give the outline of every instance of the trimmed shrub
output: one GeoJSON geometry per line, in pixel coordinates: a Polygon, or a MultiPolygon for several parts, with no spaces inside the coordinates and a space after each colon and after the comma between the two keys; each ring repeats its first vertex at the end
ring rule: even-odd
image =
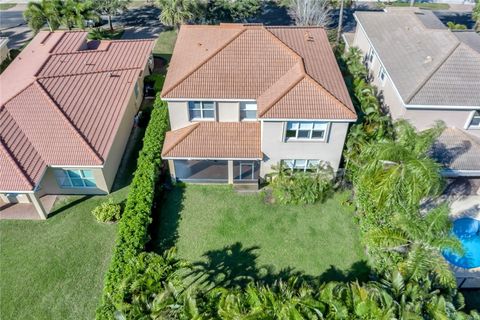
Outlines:
{"type": "Polygon", "coordinates": [[[110,200],[104,202],[92,210],[92,213],[99,222],[111,222],[120,219],[121,212],[121,208],[120,204],[118,204],[114,203],[112,199],[108,199],[110,200]]]}
{"type": "Polygon", "coordinates": [[[272,191],[275,200],[283,204],[311,204],[320,201],[326,200],[331,194],[333,190],[333,183],[334,175],[331,167],[320,164],[308,172],[298,172],[286,167],[281,163],[272,177],[271,183],[272,191]]]}
{"type": "Polygon", "coordinates": [[[101,305],[97,310],[97,319],[114,319],[115,303],[121,300],[120,288],[127,264],[145,250],[145,246],[149,239],[148,228],[151,222],[151,210],[156,192],[155,187],[158,181],[161,162],[161,152],[166,132],[169,130],[168,111],[166,103],[161,100],[159,95],[157,95],[149,123],[147,127],[143,143],[143,147],[139,155],[137,166],[127,199],[123,215],[120,219],[116,243],[110,267],[106,274],[101,305]]]}

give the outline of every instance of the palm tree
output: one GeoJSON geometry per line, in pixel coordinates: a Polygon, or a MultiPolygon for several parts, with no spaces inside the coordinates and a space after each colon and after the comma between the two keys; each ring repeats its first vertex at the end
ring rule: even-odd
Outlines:
{"type": "Polygon", "coordinates": [[[107,16],[110,30],[112,33],[114,30],[112,20],[112,16],[116,15],[121,11],[127,10],[127,6],[132,0],[95,0],[94,5],[95,3],[95,8],[98,13],[107,16]]]}
{"type": "Polygon", "coordinates": [[[27,22],[32,29],[37,33],[46,23],[51,32],[57,29],[60,25],[60,18],[59,9],[61,5],[60,1],[56,0],[41,0],[40,2],[34,1],[29,2],[26,9],[24,13],[24,17],[27,22]]]}
{"type": "Polygon", "coordinates": [[[197,5],[195,1],[187,0],[157,0],[158,5],[161,9],[161,13],[159,17],[160,21],[165,25],[170,26],[174,26],[177,30],[181,24],[185,23],[194,18],[197,10],[197,5]]]}
{"type": "Polygon", "coordinates": [[[444,128],[444,124],[438,123],[434,128],[417,133],[414,127],[405,121],[400,121],[395,124],[395,138],[368,144],[362,149],[357,162],[363,168],[357,174],[356,181],[357,204],[363,212],[367,207],[384,208],[393,208],[416,207],[423,198],[439,194],[443,186],[443,180],[440,174],[440,165],[429,157],[429,152],[434,141],[440,135],[444,128]]]}
{"type": "Polygon", "coordinates": [[[448,263],[442,255],[442,250],[451,250],[458,253],[462,253],[463,249],[459,240],[451,234],[451,222],[448,216],[449,209],[445,204],[430,211],[423,217],[416,213],[402,212],[396,213],[392,219],[392,223],[372,229],[366,234],[365,239],[369,245],[387,251],[399,253],[405,258],[399,265],[400,271],[414,281],[421,281],[429,278],[430,273],[442,285],[452,287],[456,286],[455,279],[451,271],[448,263]]]}
{"type": "Polygon", "coordinates": [[[98,20],[98,16],[95,12],[93,7],[93,3],[90,1],[66,0],[63,4],[60,11],[61,19],[62,23],[70,30],[75,27],[83,29],[85,28],[85,20],[98,20]]]}

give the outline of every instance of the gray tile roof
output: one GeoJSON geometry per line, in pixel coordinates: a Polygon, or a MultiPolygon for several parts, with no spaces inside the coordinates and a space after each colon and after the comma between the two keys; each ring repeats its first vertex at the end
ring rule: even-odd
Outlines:
{"type": "Polygon", "coordinates": [[[475,49],[477,42],[480,43],[480,35],[469,34],[457,36],[457,33],[440,27],[437,19],[430,11],[406,9],[399,10],[389,9],[388,12],[356,12],[355,16],[365,31],[405,103],[423,105],[480,106],[480,54],[475,49]]]}
{"type": "Polygon", "coordinates": [[[432,149],[432,157],[449,169],[456,170],[480,170],[480,139],[467,133],[462,130],[454,128],[447,128],[437,140],[432,149]]]}

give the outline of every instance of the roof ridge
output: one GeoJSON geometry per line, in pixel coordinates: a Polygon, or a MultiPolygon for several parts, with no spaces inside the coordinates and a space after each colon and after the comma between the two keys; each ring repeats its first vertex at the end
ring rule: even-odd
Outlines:
{"type": "MultiPolygon", "coordinates": [[[[295,81],[287,87],[287,90],[286,90],[269,104],[267,107],[263,109],[259,115],[260,117],[262,116],[269,110],[280,100],[290,92],[293,88],[297,86],[297,84],[307,76],[307,74],[303,71],[301,74],[301,75],[298,80],[295,81]]],[[[278,82],[277,80],[276,84],[278,82]]]]}
{"type": "Polygon", "coordinates": [[[185,129],[189,128],[182,134],[181,134],[177,142],[168,148],[167,148],[164,150],[163,150],[162,154],[166,154],[169,152],[174,148],[188,136],[197,128],[200,126],[200,123],[198,122],[186,127],[171,131],[172,132],[179,130],[185,129]]]}
{"type": "Polygon", "coordinates": [[[100,163],[103,163],[103,159],[90,144],[80,131],[74,124],[70,119],[57,104],[40,82],[36,81],[31,85],[36,85],[54,108],[54,110],[60,114],[65,121],[69,128],[73,131],[75,135],[79,137],[81,142],[100,163]]]}
{"type": "Polygon", "coordinates": [[[201,62],[191,71],[189,72],[179,80],[178,80],[176,84],[172,85],[171,88],[167,88],[167,90],[163,92],[162,90],[161,95],[164,96],[180,85],[185,80],[209,61],[230,44],[235,40],[247,30],[248,29],[244,27],[223,45],[218,48],[209,56],[201,62]]]}
{"type": "Polygon", "coordinates": [[[351,113],[354,115],[356,115],[355,111],[349,108],[346,104],[341,101],[334,95],[328,90],[309,75],[307,74],[306,76],[308,79],[319,87],[335,100],[338,102],[351,113]]]}
{"type": "Polygon", "coordinates": [[[111,69],[103,70],[99,70],[86,72],[72,73],[56,75],[44,76],[37,76],[35,81],[41,80],[44,79],[49,79],[66,77],[73,76],[79,76],[91,74],[96,74],[112,72],[121,71],[125,71],[134,70],[139,69],[137,70],[142,70],[142,68],[140,67],[124,67],[126,68],[111,69]]]}
{"type": "MultiPolygon", "coordinates": [[[[10,150],[6,145],[4,142],[2,137],[0,137],[0,147],[7,156],[8,160],[12,163],[16,170],[21,176],[24,181],[29,185],[30,185],[32,189],[35,187],[34,183],[31,181],[26,173],[19,164],[17,159],[15,158],[10,150]]],[[[1,107],[0,110],[3,108],[5,109],[5,107],[1,107]]]]}
{"type": "Polygon", "coordinates": [[[457,49],[461,44],[462,43],[461,41],[457,39],[458,42],[444,58],[437,65],[417,87],[407,98],[405,102],[407,104],[409,104],[413,99],[420,91],[433,76],[445,63],[457,49]]]}
{"type": "Polygon", "coordinates": [[[300,59],[303,67],[304,73],[305,71],[305,66],[303,58],[301,55],[289,46],[283,41],[269,30],[267,28],[263,27],[264,30],[273,37],[276,41],[281,43],[286,49],[290,51],[290,53],[299,59],[300,59]]]}

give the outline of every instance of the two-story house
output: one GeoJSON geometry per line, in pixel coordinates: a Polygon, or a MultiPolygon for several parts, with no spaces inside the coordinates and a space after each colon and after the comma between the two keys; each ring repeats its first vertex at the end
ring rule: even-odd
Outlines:
{"type": "Polygon", "coordinates": [[[447,128],[437,142],[432,151],[435,158],[445,165],[444,176],[469,176],[480,177],[480,35],[472,31],[452,31],[445,27],[431,11],[412,8],[389,8],[382,12],[356,12],[354,16],[357,22],[356,33],[344,34],[344,39],[348,47],[357,47],[364,53],[365,61],[370,71],[373,82],[378,88],[384,103],[393,119],[408,119],[419,131],[431,127],[437,119],[446,123],[447,128]]]}
{"type": "Polygon", "coordinates": [[[255,182],[272,170],[272,166],[282,162],[296,170],[307,170],[323,161],[338,170],[349,124],[357,119],[356,114],[324,29],[315,27],[268,27],[260,25],[222,24],[218,26],[187,25],[181,26],[161,96],[168,104],[171,129],[167,134],[162,155],[168,161],[172,179],[189,182],[211,182],[222,183],[255,182]]]}

